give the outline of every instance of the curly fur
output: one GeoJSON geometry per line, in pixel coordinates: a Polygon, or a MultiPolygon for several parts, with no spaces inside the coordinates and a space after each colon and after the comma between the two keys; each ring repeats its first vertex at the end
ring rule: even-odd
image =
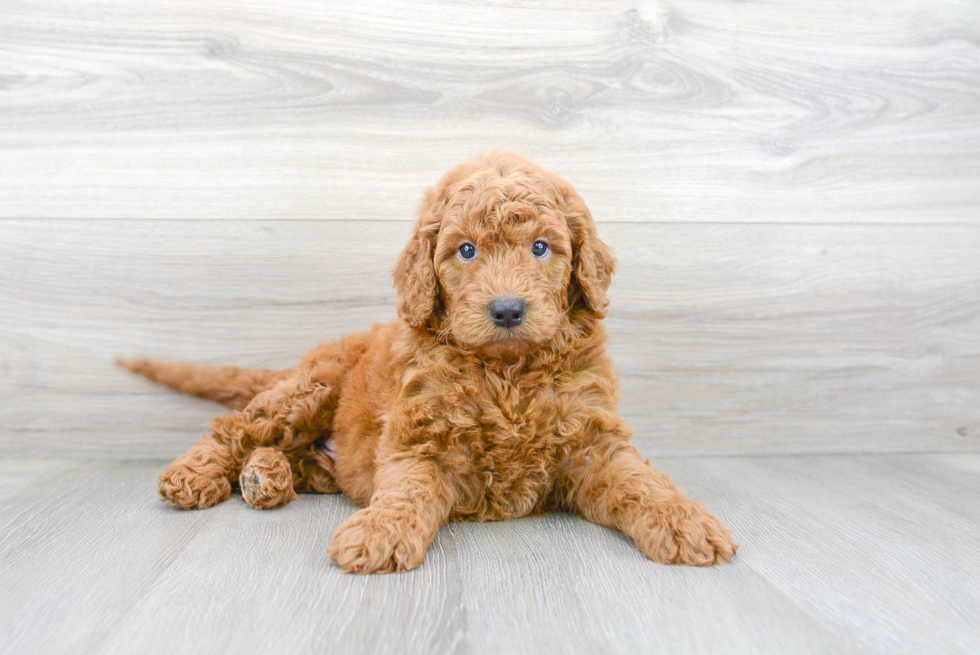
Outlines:
{"type": "Polygon", "coordinates": [[[227,499],[237,479],[244,499],[256,508],[276,508],[295,498],[295,492],[342,492],[363,508],[336,530],[328,551],[341,570],[358,573],[404,571],[419,566],[438,528],[448,521],[506,519],[548,511],[568,511],[628,534],[643,553],[657,562],[708,565],[727,561],[737,550],[726,527],[703,507],[683,496],[666,476],[649,467],[630,443],[631,431],[616,412],[617,381],[605,351],[606,337],[601,321],[608,308],[607,292],[616,263],[609,248],[601,241],[586,205],[570,185],[517,155],[496,152],[453,168],[422,200],[414,232],[393,270],[400,320],[315,348],[295,370],[274,372],[213,369],[140,360],[121,363],[135,371],[187,393],[221,401],[241,411],[214,419],[211,432],[165,469],[159,479],[161,498],[180,508],[205,508],[227,499]],[[487,303],[504,294],[521,298],[529,308],[524,322],[506,330],[488,318],[487,303]],[[474,244],[479,255],[470,263],[455,256],[462,241],[474,244]],[[546,240],[551,253],[541,259],[531,255],[531,243],[546,240]]]}

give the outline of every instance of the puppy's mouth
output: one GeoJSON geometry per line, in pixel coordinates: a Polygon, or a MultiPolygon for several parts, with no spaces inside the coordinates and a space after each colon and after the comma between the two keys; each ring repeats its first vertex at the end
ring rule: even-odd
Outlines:
{"type": "Polygon", "coordinates": [[[541,341],[533,337],[520,327],[504,328],[493,326],[491,334],[479,345],[479,350],[491,356],[508,356],[525,354],[542,346],[541,341]]]}

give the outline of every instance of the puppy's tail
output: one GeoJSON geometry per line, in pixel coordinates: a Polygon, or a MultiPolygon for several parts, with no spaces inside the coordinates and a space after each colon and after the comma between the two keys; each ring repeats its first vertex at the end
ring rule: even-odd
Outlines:
{"type": "Polygon", "coordinates": [[[289,375],[291,371],[272,371],[261,369],[241,369],[234,367],[208,367],[191,364],[178,364],[146,359],[127,359],[117,358],[116,363],[155,382],[163,384],[183,393],[201,398],[215,401],[236,410],[243,409],[254,396],[272,386],[289,375]]]}

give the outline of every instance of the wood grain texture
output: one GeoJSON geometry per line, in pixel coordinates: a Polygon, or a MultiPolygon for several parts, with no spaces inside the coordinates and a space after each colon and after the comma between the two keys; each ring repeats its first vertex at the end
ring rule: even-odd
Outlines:
{"type": "MultiPolygon", "coordinates": [[[[973,652],[980,637],[980,585],[975,554],[980,514],[975,495],[976,474],[972,476],[973,487],[967,492],[959,481],[944,480],[947,466],[910,457],[868,456],[864,458],[748,458],[733,465],[722,459],[671,462],[670,468],[683,480],[695,475],[698,483],[689,491],[725,516],[735,507],[754,506],[754,513],[743,523],[734,518],[732,530],[755,548],[740,549],[738,556],[830,630],[864,652],[973,652]],[[794,557],[793,571],[782,563],[785,557],[794,557]],[[942,579],[943,591],[937,594],[936,581],[942,579]]],[[[962,457],[977,465],[977,455],[962,457]]]]}
{"type": "MultiPolygon", "coordinates": [[[[976,451],[980,446],[980,228],[969,226],[886,226],[605,224],[600,233],[617,251],[620,269],[612,288],[611,351],[622,377],[621,412],[634,428],[639,449],[650,455],[943,451],[976,451]]],[[[121,457],[171,457],[185,450],[221,407],[165,391],[112,366],[112,356],[141,354],[168,359],[274,368],[292,367],[313,345],[394,317],[394,293],[387,273],[410,230],[401,222],[253,221],[0,221],[0,426],[0,452],[121,457]]]]}
{"type": "Polygon", "coordinates": [[[482,524],[457,524],[441,529],[422,567],[405,575],[347,577],[331,565],[324,551],[331,533],[355,508],[340,496],[305,496],[280,511],[256,512],[236,498],[208,511],[182,513],[158,503],[152,481],[163,462],[19,462],[22,476],[38,471],[37,485],[8,498],[0,511],[0,652],[198,653],[321,652],[426,653],[836,653],[976,652],[980,645],[980,566],[972,552],[980,535],[978,507],[964,491],[980,471],[979,456],[864,456],[661,459],[655,464],[730,524],[742,547],[730,565],[708,569],[665,567],[646,560],[625,536],[567,515],[482,524]],[[45,476],[57,467],[65,471],[56,481],[45,476]]]}
{"type": "Polygon", "coordinates": [[[518,150],[566,176],[583,193],[599,221],[881,223],[978,223],[980,194],[980,4],[963,0],[822,3],[703,0],[534,2],[395,2],[329,3],[295,0],[272,3],[224,0],[203,6],[195,0],[137,5],[119,0],[6,0],[0,10],[0,217],[408,220],[422,189],[458,161],[493,147],[518,150]]]}

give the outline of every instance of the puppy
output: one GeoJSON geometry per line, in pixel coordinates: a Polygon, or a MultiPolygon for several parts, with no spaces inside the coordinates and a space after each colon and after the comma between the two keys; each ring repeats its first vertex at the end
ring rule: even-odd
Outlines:
{"type": "Polygon", "coordinates": [[[399,320],[316,348],[292,371],[274,371],[209,368],[141,360],[120,362],[129,369],[184,392],[218,401],[240,411],[214,419],[210,432],[164,470],[158,479],[161,497],[178,508],[206,508],[229,498],[236,478],[245,501],[259,509],[278,507],[296,498],[296,492],[343,493],[362,507],[335,531],[328,552],[342,571],[360,573],[406,571],[419,566],[439,527],[449,521],[490,521],[565,510],[628,534],[644,554],[656,562],[707,565],[726,562],[737,550],[726,527],[699,504],[684,497],[666,476],[649,467],[630,443],[632,432],[616,412],[617,381],[605,349],[606,295],[616,263],[581,198],[567,182],[514,154],[495,152],[456,167],[423,197],[413,235],[393,270],[399,320]]]}

